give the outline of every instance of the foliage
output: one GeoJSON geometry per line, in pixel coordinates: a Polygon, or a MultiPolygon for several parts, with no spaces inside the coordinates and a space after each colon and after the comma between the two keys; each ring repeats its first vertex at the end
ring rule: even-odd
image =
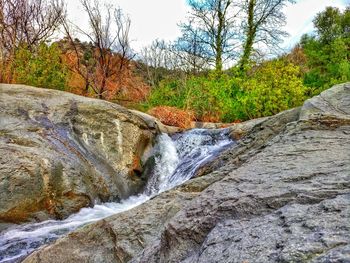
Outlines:
{"type": "Polygon", "coordinates": [[[15,70],[15,81],[18,83],[34,86],[53,89],[65,90],[68,74],[68,72],[64,64],[61,62],[60,51],[56,44],[50,45],[41,42],[36,51],[29,50],[25,45],[17,49],[14,60],[15,70]]]}
{"type": "Polygon", "coordinates": [[[50,39],[56,32],[65,14],[65,5],[63,0],[30,0],[1,0],[0,5],[0,82],[13,83],[14,66],[13,63],[14,55],[18,48],[25,46],[32,51],[38,48],[41,43],[50,39]]]}
{"type": "Polygon", "coordinates": [[[207,76],[193,76],[188,79],[162,81],[159,87],[153,90],[148,100],[149,107],[160,105],[170,106],[194,112],[197,120],[208,121],[219,121],[225,119],[225,116],[230,112],[232,85],[234,80],[225,75],[217,76],[214,74],[207,76]]]}
{"type": "Polygon", "coordinates": [[[181,110],[174,107],[164,106],[158,106],[148,111],[149,114],[155,117],[161,121],[163,123],[167,125],[180,127],[181,128],[190,128],[192,122],[194,118],[194,116],[193,112],[189,111],[181,110]]]}
{"type": "Polygon", "coordinates": [[[187,24],[181,24],[183,36],[174,43],[155,41],[150,47],[143,50],[141,56],[141,62],[134,62],[128,37],[130,21],[118,8],[114,15],[109,11],[105,22],[100,15],[97,2],[93,5],[84,0],[85,11],[90,15],[90,26],[97,31],[92,35],[87,31],[83,34],[89,37],[89,43],[79,41],[72,36],[67,20],[63,25],[67,35],[65,39],[51,45],[41,42],[31,46],[24,41],[13,44],[14,52],[6,52],[12,56],[2,57],[0,73],[7,81],[48,88],[52,88],[70,91],[82,95],[98,97],[147,111],[168,124],[188,128],[192,120],[219,122],[230,122],[272,115],[284,110],[301,105],[306,98],[310,97],[335,84],[350,81],[350,6],[344,11],[330,7],[316,16],[313,22],[316,30],[314,35],[304,35],[299,43],[291,52],[276,59],[259,63],[253,59],[258,49],[277,45],[285,33],[274,25],[284,25],[283,7],[294,0],[248,0],[236,6],[234,1],[194,0],[189,1],[192,10],[187,24]],[[222,70],[225,59],[236,58],[237,65],[228,71],[222,70]],[[120,30],[114,35],[110,28],[113,17],[120,30]],[[232,13],[235,9],[243,11],[239,16],[232,13]],[[236,32],[238,24],[242,27],[236,32]],[[208,69],[211,62],[212,72],[208,69]],[[114,41],[119,45],[113,45],[114,41]]]}
{"type": "Polygon", "coordinates": [[[192,77],[187,80],[182,82],[176,81],[167,82],[152,92],[149,101],[150,105],[165,105],[193,111],[197,119],[203,121],[218,121],[231,122],[237,120],[243,120],[272,115],[284,110],[301,105],[303,103],[307,89],[304,87],[302,82],[300,68],[284,60],[276,60],[267,62],[250,70],[250,74],[244,76],[236,74],[232,76],[225,74],[218,76],[214,74],[204,77],[192,77]]]}
{"type": "Polygon", "coordinates": [[[259,67],[255,69],[255,72],[245,78],[237,79],[237,83],[240,88],[236,91],[233,109],[233,113],[237,119],[243,120],[276,114],[281,111],[289,109],[300,105],[304,102],[307,89],[303,85],[302,80],[300,77],[300,68],[290,63],[283,60],[274,60],[265,63],[259,67]]]}
{"type": "Polygon", "coordinates": [[[186,92],[186,83],[185,85],[186,80],[171,79],[169,80],[167,79],[160,82],[158,87],[153,88],[147,101],[147,107],[149,108],[154,107],[160,105],[181,108],[185,108],[186,92]]]}
{"type": "Polygon", "coordinates": [[[314,24],[316,29],[316,36],[304,35],[301,40],[301,45],[307,58],[307,65],[309,69],[304,78],[304,84],[312,89],[310,95],[315,95],[327,88],[335,84],[345,82],[350,80],[350,65],[349,61],[350,57],[350,37],[349,33],[350,23],[350,8],[346,9],[343,13],[337,8],[328,7],[325,11],[318,14],[314,20],[314,24]]]}
{"type": "Polygon", "coordinates": [[[232,99],[232,95],[234,80],[226,75],[225,74],[218,76],[214,74],[207,77],[195,77],[191,78],[187,85],[186,108],[193,110],[196,114],[197,118],[203,121],[212,121],[216,122],[223,121],[229,121],[229,116],[231,111],[232,99]]]}

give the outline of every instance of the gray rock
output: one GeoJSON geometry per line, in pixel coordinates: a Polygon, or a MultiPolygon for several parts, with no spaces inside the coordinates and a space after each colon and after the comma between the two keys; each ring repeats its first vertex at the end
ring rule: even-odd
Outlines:
{"type": "Polygon", "coordinates": [[[311,119],[328,116],[329,117],[334,117],[345,120],[349,119],[350,115],[350,102],[349,98],[350,94],[350,83],[335,86],[323,92],[319,95],[306,101],[303,106],[302,113],[300,117],[301,120],[306,120],[311,119]]]}
{"type": "Polygon", "coordinates": [[[145,203],[137,207],[130,210],[102,220],[95,224],[89,225],[71,233],[67,238],[59,239],[55,246],[49,246],[27,258],[24,262],[93,262],[97,263],[102,262],[106,263],[119,262],[128,262],[147,245],[159,238],[162,230],[167,222],[169,218],[173,217],[184,205],[190,201],[207,187],[213,183],[223,178],[222,175],[211,174],[205,177],[192,180],[189,184],[185,184],[171,191],[165,192],[145,203]]]}
{"type": "Polygon", "coordinates": [[[347,195],[340,195],[333,199],[328,199],[315,204],[289,204],[269,214],[248,219],[235,220],[229,219],[219,223],[211,230],[206,239],[201,246],[200,251],[186,262],[196,262],[200,263],[213,262],[326,262],[344,262],[350,260],[349,246],[350,238],[350,205],[350,194],[347,195]]]}
{"type": "Polygon", "coordinates": [[[206,172],[182,186],[164,193],[136,208],[82,228],[32,254],[23,262],[204,262],[349,262],[350,240],[350,160],[349,83],[336,87],[306,102],[302,108],[288,111],[269,118],[257,124],[232,148],[221,154],[217,165],[212,163],[206,172]],[[338,102],[333,98],[342,98],[338,102]],[[309,105],[323,105],[315,107],[309,105]]]}
{"type": "Polygon", "coordinates": [[[67,93],[54,90],[48,90],[18,85],[10,85],[0,84],[0,221],[11,222],[19,222],[33,219],[41,221],[49,218],[64,218],[84,207],[93,205],[97,202],[119,200],[137,192],[143,185],[144,181],[139,178],[142,168],[141,158],[152,145],[153,138],[156,131],[154,127],[149,127],[144,121],[121,106],[103,101],[82,97],[67,93]]]}

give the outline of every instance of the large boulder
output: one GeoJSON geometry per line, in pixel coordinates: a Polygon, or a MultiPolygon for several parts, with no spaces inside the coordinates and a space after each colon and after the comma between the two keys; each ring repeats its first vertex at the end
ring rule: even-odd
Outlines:
{"type": "Polygon", "coordinates": [[[306,102],[303,107],[282,113],[257,123],[236,145],[221,154],[217,163],[213,162],[202,176],[191,180],[185,184],[158,196],[140,206],[126,212],[118,214],[82,228],[33,253],[24,262],[196,262],[350,262],[350,113],[350,83],[337,86],[306,102]]]}
{"type": "Polygon", "coordinates": [[[20,222],[30,220],[42,220],[50,218],[62,219],[77,211],[82,207],[91,206],[98,202],[115,201],[138,192],[145,182],[140,177],[142,170],[142,158],[151,146],[156,131],[155,127],[149,127],[146,122],[126,109],[118,105],[99,100],[82,97],[60,91],[41,89],[19,85],[10,85],[0,84],[0,222],[20,222]]]}

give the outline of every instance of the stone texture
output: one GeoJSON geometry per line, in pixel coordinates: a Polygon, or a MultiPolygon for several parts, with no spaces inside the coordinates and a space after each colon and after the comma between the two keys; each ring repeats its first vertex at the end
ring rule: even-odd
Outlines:
{"type": "Polygon", "coordinates": [[[236,146],[222,153],[218,160],[213,162],[202,176],[189,181],[184,185],[159,195],[141,206],[80,229],[32,254],[23,262],[204,262],[349,262],[350,240],[350,126],[349,118],[350,83],[337,86],[306,102],[302,108],[281,113],[255,125],[240,141],[236,146]]]}
{"type": "Polygon", "coordinates": [[[83,207],[91,206],[96,202],[115,201],[135,193],[141,188],[144,182],[139,176],[142,172],[141,158],[152,145],[153,138],[156,131],[154,127],[149,127],[144,121],[121,106],[103,101],[86,98],[67,93],[54,90],[48,90],[18,85],[0,85],[0,222],[18,222],[30,220],[43,220],[49,218],[64,218],[83,207]]]}
{"type": "Polygon", "coordinates": [[[211,184],[223,178],[222,175],[211,174],[204,178],[191,180],[190,184],[185,184],[171,191],[165,192],[143,204],[133,209],[102,220],[94,224],[89,225],[68,235],[68,238],[58,239],[57,245],[47,247],[42,252],[34,254],[25,260],[25,262],[93,262],[97,263],[127,262],[136,254],[140,252],[145,246],[155,240],[155,237],[160,237],[160,231],[167,222],[169,218],[173,217],[185,204],[191,200],[211,184]]]}
{"type": "Polygon", "coordinates": [[[349,245],[350,237],[350,208],[349,204],[350,200],[350,194],[346,195],[340,195],[333,199],[328,199],[316,204],[293,204],[287,205],[269,214],[248,219],[238,220],[229,219],[219,223],[211,230],[206,239],[201,246],[200,251],[185,261],[190,262],[270,262],[346,262],[350,261],[349,245]]]}
{"type": "Polygon", "coordinates": [[[344,85],[338,85],[321,93],[320,95],[314,98],[309,99],[304,103],[302,113],[300,117],[301,120],[305,120],[323,117],[324,118],[325,116],[342,119],[346,120],[350,118],[350,114],[349,83],[344,85]]]}

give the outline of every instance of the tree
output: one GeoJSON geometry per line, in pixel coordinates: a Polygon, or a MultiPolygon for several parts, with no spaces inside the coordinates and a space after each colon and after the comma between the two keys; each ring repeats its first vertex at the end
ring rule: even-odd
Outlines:
{"type": "Polygon", "coordinates": [[[191,10],[188,23],[184,23],[180,25],[183,33],[180,42],[184,51],[209,61],[210,63],[214,65],[217,72],[221,72],[223,68],[223,64],[229,59],[235,58],[235,50],[237,47],[237,38],[238,36],[236,31],[237,19],[239,12],[234,8],[232,0],[189,0],[189,3],[191,10]]]}
{"type": "Polygon", "coordinates": [[[350,8],[348,7],[345,11],[341,12],[338,8],[328,7],[324,11],[318,14],[313,21],[316,30],[314,35],[304,35],[301,40],[301,46],[306,54],[308,70],[304,77],[304,84],[312,89],[311,90],[310,95],[316,95],[324,89],[336,84],[350,80],[350,8]]]}
{"type": "Polygon", "coordinates": [[[66,37],[75,55],[72,61],[74,66],[71,69],[82,77],[85,81],[85,93],[89,93],[90,89],[101,99],[112,96],[118,89],[119,84],[122,82],[122,78],[124,71],[128,67],[131,60],[134,56],[130,47],[129,33],[131,22],[129,17],[125,16],[120,8],[114,8],[109,5],[105,6],[103,15],[98,1],[96,0],[92,3],[88,0],[81,0],[81,3],[88,16],[90,31],[84,30],[65,20],[63,24],[66,33],[66,37]],[[90,40],[90,45],[87,49],[83,50],[81,44],[73,38],[72,27],[81,34],[90,40]],[[111,82],[118,85],[113,85],[112,92],[109,88],[111,82]],[[113,27],[116,28],[115,32],[113,27]]]}
{"type": "Polygon", "coordinates": [[[209,63],[210,59],[206,55],[205,46],[202,45],[201,40],[201,30],[192,26],[191,22],[186,26],[192,30],[183,30],[183,35],[176,40],[173,46],[176,53],[182,62],[183,67],[186,71],[195,75],[199,74],[200,72],[205,70],[209,67],[209,63]]]}
{"type": "Polygon", "coordinates": [[[37,47],[43,42],[47,41],[56,31],[60,25],[61,19],[65,14],[65,7],[63,1],[59,0],[0,0],[0,61],[2,70],[0,76],[0,82],[11,82],[12,80],[13,69],[12,64],[17,49],[22,45],[34,52],[37,47]]]}
{"type": "Polygon", "coordinates": [[[316,29],[320,41],[325,44],[329,44],[337,38],[341,36],[342,32],[342,25],[341,21],[342,19],[342,15],[339,9],[337,8],[331,7],[327,7],[326,10],[318,14],[313,21],[313,23],[316,29]]]}
{"type": "Polygon", "coordinates": [[[286,22],[286,18],[283,12],[283,8],[289,3],[293,3],[295,0],[245,0],[242,7],[246,17],[243,20],[242,25],[244,37],[243,50],[239,63],[239,68],[244,71],[254,50],[254,46],[258,45],[259,43],[272,48],[277,46],[287,34],[285,31],[281,30],[281,28],[286,22]]]}
{"type": "Polygon", "coordinates": [[[176,72],[180,70],[181,66],[181,61],[180,63],[179,58],[174,51],[172,43],[167,43],[163,40],[156,39],[150,45],[145,47],[141,50],[140,55],[141,63],[144,64],[147,75],[146,77],[147,81],[150,85],[154,87],[158,85],[161,80],[167,76],[169,76],[176,72]]]}

